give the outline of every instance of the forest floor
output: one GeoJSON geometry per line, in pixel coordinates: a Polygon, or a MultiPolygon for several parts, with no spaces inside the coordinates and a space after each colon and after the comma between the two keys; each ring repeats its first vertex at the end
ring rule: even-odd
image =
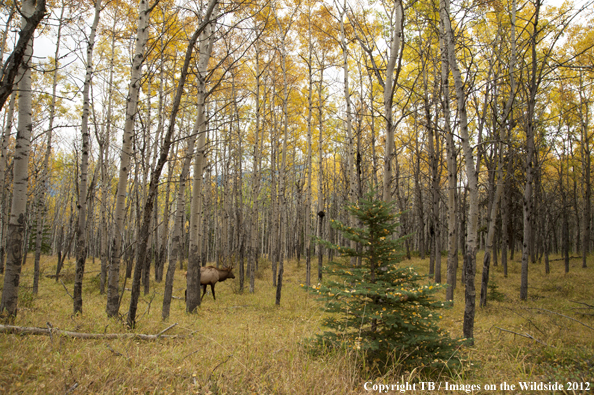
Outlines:
{"type": "MultiPolygon", "coordinates": [[[[319,331],[324,307],[301,287],[305,273],[304,260],[286,262],[281,305],[276,307],[269,263],[261,261],[254,294],[238,293],[238,278],[217,284],[217,301],[208,293],[197,314],[185,314],[183,271],[177,270],[173,295],[183,298],[172,300],[171,315],[165,323],[161,319],[163,284],[151,283],[151,293],[140,298],[136,333],[156,334],[173,324],[178,324],[164,334],[179,336],[150,341],[137,339],[107,339],[85,340],[62,336],[0,334],[0,394],[190,394],[365,394],[375,384],[395,385],[408,383],[416,388],[405,392],[410,394],[500,393],[545,394],[553,391],[534,389],[521,390],[519,382],[559,382],[565,389],[554,393],[594,393],[594,259],[590,259],[586,269],[581,268],[581,259],[572,259],[569,273],[565,274],[562,260],[551,262],[551,274],[544,274],[544,264],[530,264],[528,301],[519,301],[520,265],[517,259],[509,263],[509,277],[504,279],[501,266],[491,268],[492,297],[486,308],[478,308],[482,265],[482,252],[478,258],[475,346],[459,350],[464,367],[456,372],[443,372],[439,376],[423,377],[417,371],[403,372],[396,368],[380,377],[361,369],[356,354],[343,352],[322,356],[310,354],[302,343],[319,331]],[[435,391],[429,391],[431,384],[420,382],[434,381],[435,391]]],[[[31,294],[33,258],[29,257],[22,273],[18,316],[14,324],[19,326],[47,328],[48,323],[61,330],[92,333],[131,333],[120,320],[108,319],[105,313],[106,297],[99,292],[99,259],[87,259],[83,293],[83,316],[72,316],[72,299],[61,283],[44,276],[55,272],[56,257],[42,257],[40,290],[37,296],[31,294]]],[[[442,324],[455,337],[461,337],[464,306],[463,286],[457,286],[453,308],[445,312],[442,324]]],[[[71,294],[74,278],[73,259],[64,268],[64,283],[71,294]]],[[[401,265],[413,265],[426,272],[429,261],[416,258],[401,265]]],[[[120,311],[125,317],[128,307],[130,292],[125,292],[120,311]]]]}

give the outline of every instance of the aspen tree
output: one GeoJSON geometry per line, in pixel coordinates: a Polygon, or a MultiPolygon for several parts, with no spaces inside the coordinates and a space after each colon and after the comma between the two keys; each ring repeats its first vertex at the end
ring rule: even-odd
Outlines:
{"type": "MultiPolygon", "coordinates": [[[[349,81],[348,56],[348,45],[345,27],[345,18],[347,15],[347,2],[344,0],[343,4],[338,16],[340,25],[340,45],[342,53],[343,82],[344,96],[346,104],[346,117],[345,121],[346,135],[346,175],[349,181],[348,190],[348,200],[350,204],[354,204],[357,196],[356,189],[356,171],[354,167],[355,153],[355,148],[352,127],[352,108],[349,81]]],[[[351,264],[355,265],[356,262],[355,257],[351,257],[351,264]]],[[[356,242],[351,240],[351,248],[355,248],[356,242]]],[[[355,218],[351,216],[351,222],[355,221],[355,218]]]]}
{"type": "Polygon", "coordinates": [[[457,101],[461,140],[465,161],[469,195],[466,244],[464,271],[465,275],[465,306],[463,328],[464,337],[473,339],[476,292],[474,283],[476,270],[476,261],[478,230],[478,176],[468,130],[466,103],[466,95],[461,73],[457,62],[455,48],[455,38],[451,24],[449,0],[440,0],[440,16],[443,21],[447,40],[449,64],[454,80],[457,101]]]}
{"type": "MultiPolygon", "coordinates": [[[[491,208],[486,246],[484,255],[480,302],[480,306],[483,307],[487,305],[487,290],[489,278],[489,272],[491,256],[493,248],[493,242],[495,234],[497,214],[505,184],[503,176],[503,143],[506,139],[506,125],[510,122],[510,118],[512,114],[514,101],[516,92],[515,69],[516,62],[515,39],[516,0],[513,0],[511,14],[511,31],[510,35],[511,43],[511,51],[509,63],[503,65],[503,69],[507,69],[509,74],[510,86],[510,91],[503,110],[503,116],[499,123],[499,138],[498,147],[497,178],[496,189],[491,208]]],[[[497,100],[494,100],[495,108],[497,108],[497,100]]]]}
{"type": "Polygon", "coordinates": [[[87,217],[87,193],[89,150],[89,135],[88,126],[90,111],[90,92],[93,73],[93,50],[95,43],[96,32],[99,21],[101,9],[101,0],[95,0],[95,12],[88,43],[86,62],[86,71],[85,80],[83,88],[83,103],[81,129],[82,139],[82,147],[80,171],[80,178],[78,200],[77,206],[78,210],[76,255],[76,263],[75,278],[73,296],[73,314],[82,313],[82,287],[87,249],[86,227],[87,217]]]}
{"type": "Polygon", "coordinates": [[[12,129],[17,90],[15,90],[11,95],[8,110],[6,116],[6,124],[3,131],[0,152],[0,193],[2,193],[2,198],[0,208],[1,221],[0,226],[1,237],[0,240],[0,274],[4,274],[5,264],[5,257],[7,237],[7,223],[9,218],[8,211],[8,200],[9,194],[5,192],[7,161],[7,153],[10,135],[12,129]]]}
{"type": "Polygon", "coordinates": [[[46,10],[46,0],[24,0],[21,9],[21,14],[27,18],[22,18],[21,29],[19,32],[19,38],[12,52],[5,61],[0,70],[0,108],[1,110],[14,89],[15,78],[20,72],[22,68],[21,64],[30,59],[29,47],[35,31],[38,25],[45,16],[46,10]]]}
{"type": "Polygon", "coordinates": [[[585,96],[583,87],[584,83],[583,78],[583,72],[580,71],[579,78],[580,89],[579,90],[579,97],[580,101],[579,106],[581,137],[582,161],[583,197],[583,204],[584,208],[582,222],[582,267],[587,268],[586,262],[587,256],[590,250],[591,217],[591,198],[592,194],[591,179],[591,154],[589,130],[590,110],[589,110],[591,101],[585,96]]]}
{"type": "MultiPolygon", "coordinates": [[[[172,162],[168,162],[168,174],[165,199],[160,247],[156,253],[155,264],[155,280],[160,283],[163,278],[163,272],[165,264],[167,249],[167,245],[169,230],[170,212],[169,201],[171,185],[171,181],[173,176],[173,167],[172,162]]],[[[165,61],[164,57],[165,45],[163,36],[165,32],[163,28],[160,39],[159,72],[158,107],[158,122],[157,129],[159,136],[164,128],[164,117],[165,94],[164,90],[165,80],[164,70],[165,66],[165,61]]],[[[177,143],[176,145],[175,154],[177,151],[177,143]]]]}
{"type": "Polygon", "coordinates": [[[282,104],[283,122],[282,157],[279,172],[279,189],[278,193],[279,199],[278,206],[280,206],[280,217],[278,233],[279,241],[279,249],[278,258],[279,264],[276,285],[276,293],[275,304],[280,305],[282,290],[284,267],[284,262],[286,250],[287,214],[286,187],[286,176],[288,128],[289,117],[288,116],[288,101],[289,97],[288,86],[287,55],[286,38],[290,30],[290,25],[283,28],[275,9],[275,17],[280,35],[280,46],[279,50],[281,58],[280,60],[283,80],[283,91],[282,104]]]}
{"type": "Polygon", "coordinates": [[[185,203],[185,193],[186,185],[194,149],[196,134],[192,134],[189,138],[186,148],[186,155],[183,159],[181,172],[179,178],[179,183],[176,200],[176,210],[174,216],[174,222],[168,268],[166,273],[164,294],[162,310],[162,319],[164,320],[169,317],[173,286],[173,281],[178,259],[181,259],[183,254],[182,249],[182,241],[181,241],[184,217],[185,203]]]}
{"type": "Polygon", "coordinates": [[[310,232],[311,222],[311,209],[312,199],[311,195],[312,181],[312,119],[313,106],[312,99],[314,86],[313,77],[313,59],[312,24],[312,5],[310,1],[307,6],[308,7],[307,24],[307,35],[308,39],[307,44],[307,57],[308,79],[308,104],[307,127],[307,155],[306,164],[307,180],[305,204],[305,225],[304,229],[305,241],[306,265],[306,276],[305,283],[306,287],[310,287],[311,271],[311,254],[310,250],[311,242],[310,232]]]}
{"type": "MultiPolygon", "coordinates": [[[[202,240],[199,229],[202,218],[202,184],[206,155],[206,128],[207,124],[205,103],[206,95],[206,77],[208,64],[215,39],[214,28],[216,17],[212,22],[205,19],[206,27],[200,36],[198,66],[198,75],[197,116],[192,134],[197,134],[197,145],[194,160],[194,168],[190,223],[190,241],[188,263],[187,289],[186,312],[194,313],[200,304],[200,264],[202,240]]],[[[216,0],[211,0],[211,3],[216,4],[216,0]]],[[[216,11],[211,11],[216,15],[216,11]]]]}
{"type": "Polygon", "coordinates": [[[128,186],[128,177],[130,170],[132,136],[138,104],[139,93],[141,86],[142,68],[145,57],[145,50],[148,39],[148,25],[150,12],[156,4],[149,8],[147,0],[140,0],[137,33],[126,108],[126,115],[121,149],[120,166],[114,217],[114,226],[111,243],[111,256],[109,269],[106,313],[110,317],[116,316],[119,310],[119,283],[122,240],[124,235],[124,218],[126,214],[125,205],[128,186]]]}
{"type": "MultiPolygon", "coordinates": [[[[13,193],[7,237],[7,247],[8,253],[4,277],[4,283],[0,305],[0,313],[6,310],[10,321],[17,316],[18,302],[18,294],[23,255],[27,253],[23,249],[23,242],[25,234],[25,220],[27,204],[28,170],[28,163],[32,130],[31,107],[32,96],[31,91],[31,60],[33,52],[33,41],[28,39],[23,54],[23,61],[19,63],[19,77],[18,88],[19,92],[18,109],[18,121],[13,168],[13,193]]],[[[22,5],[21,9],[23,16],[21,22],[23,29],[27,28],[28,24],[36,10],[36,0],[26,0],[22,5]]],[[[44,12],[44,1],[40,1],[37,6],[42,6],[44,12]]]]}
{"type": "MultiPolygon", "coordinates": [[[[147,247],[149,235],[149,227],[152,220],[152,212],[160,176],[163,168],[167,160],[172,143],[173,134],[175,127],[175,121],[178,114],[189,67],[194,49],[198,39],[211,23],[211,17],[215,8],[218,4],[218,0],[210,0],[203,16],[201,23],[190,39],[186,52],[175,95],[169,120],[169,124],[160,147],[159,152],[158,160],[151,174],[146,202],[143,209],[143,214],[142,223],[139,234],[139,251],[138,255],[139,259],[135,267],[132,286],[130,305],[127,317],[127,324],[131,327],[135,327],[138,300],[140,292],[140,284],[142,272],[142,263],[146,259],[147,247]]],[[[199,285],[200,279],[198,273],[197,279],[199,285]]],[[[192,277],[192,273],[188,273],[188,277],[192,277]]],[[[188,290],[188,300],[189,298],[190,290],[188,290]]]]}
{"type": "Polygon", "coordinates": [[[39,275],[39,269],[43,237],[43,216],[45,204],[45,195],[47,188],[49,169],[49,161],[52,149],[52,141],[56,109],[58,76],[59,68],[59,60],[60,48],[66,3],[62,2],[56,39],[56,48],[54,53],[51,102],[49,109],[49,115],[48,128],[46,133],[47,145],[39,178],[40,182],[38,188],[36,207],[36,223],[37,225],[36,234],[33,291],[34,295],[38,293],[39,275]]]}
{"type": "Polygon", "coordinates": [[[534,206],[533,195],[534,166],[535,134],[534,115],[535,117],[536,98],[540,77],[537,76],[538,72],[537,37],[539,31],[538,27],[542,0],[535,0],[535,12],[531,19],[532,25],[532,29],[530,40],[531,61],[528,75],[529,79],[526,121],[526,159],[525,166],[526,174],[523,198],[523,225],[522,258],[521,273],[520,296],[520,300],[527,300],[528,290],[528,265],[530,249],[530,241],[532,238],[532,223],[534,206]]]}
{"type": "MultiPolygon", "coordinates": [[[[320,65],[320,79],[318,82],[318,158],[318,185],[317,208],[317,225],[316,236],[321,239],[323,236],[323,220],[325,216],[324,207],[323,182],[323,164],[324,160],[323,149],[323,91],[324,71],[323,60],[320,65]]],[[[323,269],[323,248],[321,244],[316,244],[318,260],[318,281],[322,281],[323,269]]]]}
{"type": "Polygon", "coordinates": [[[109,147],[113,117],[113,99],[114,91],[113,86],[115,62],[115,43],[116,35],[115,31],[118,18],[114,14],[112,29],[109,76],[108,81],[107,113],[104,122],[104,131],[101,138],[97,137],[100,152],[99,155],[99,165],[101,168],[101,180],[102,198],[100,211],[101,225],[100,258],[101,262],[100,283],[100,293],[104,295],[107,280],[109,257],[109,251],[110,231],[108,225],[107,211],[108,197],[110,186],[108,171],[109,147]]]}
{"type": "MultiPolygon", "coordinates": [[[[248,252],[248,266],[247,268],[249,280],[249,293],[255,293],[255,270],[257,262],[258,238],[258,212],[260,185],[261,151],[260,145],[264,138],[264,130],[262,127],[262,138],[260,138],[262,107],[260,100],[261,92],[261,78],[265,70],[260,70],[260,48],[257,41],[254,45],[255,55],[255,80],[256,85],[255,94],[255,123],[253,153],[253,158],[251,188],[252,204],[250,224],[251,231],[248,252]]],[[[261,103],[266,103],[266,89],[261,103]]]]}
{"type": "Polygon", "coordinates": [[[448,38],[445,27],[444,19],[440,17],[440,57],[441,63],[442,105],[444,124],[444,132],[446,136],[447,167],[448,177],[448,209],[447,213],[448,231],[447,287],[446,292],[446,300],[453,301],[454,297],[454,291],[456,287],[456,278],[458,263],[457,220],[457,204],[456,199],[457,177],[457,156],[453,133],[451,125],[450,102],[449,67],[449,59],[447,42],[448,38]]]}

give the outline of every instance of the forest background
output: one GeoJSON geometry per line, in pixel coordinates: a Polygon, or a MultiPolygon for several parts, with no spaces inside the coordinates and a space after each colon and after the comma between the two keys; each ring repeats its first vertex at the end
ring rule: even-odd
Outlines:
{"type": "Polygon", "coordinates": [[[543,262],[548,274],[551,254],[561,257],[567,274],[572,258],[585,270],[592,245],[591,156],[594,24],[591,1],[550,6],[540,1],[437,2],[257,1],[241,2],[141,1],[136,5],[118,1],[85,2],[28,0],[20,4],[2,3],[2,59],[7,62],[26,24],[36,7],[45,6],[46,15],[35,31],[35,51],[29,48],[3,105],[0,168],[0,271],[4,272],[1,308],[12,321],[17,317],[20,273],[28,258],[33,260],[31,295],[38,295],[43,256],[57,256],[53,275],[58,280],[71,254],[76,260],[73,296],[73,313],[83,313],[85,263],[88,258],[99,258],[98,281],[107,317],[119,316],[126,279],[131,278],[132,292],[125,322],[134,328],[141,287],[147,296],[155,286],[163,290],[162,318],[169,317],[176,267],[187,269],[188,313],[200,306],[199,267],[205,263],[236,267],[239,292],[255,293],[260,262],[265,258],[270,264],[269,278],[275,288],[274,303],[281,305],[285,262],[305,261],[302,282],[307,286],[322,279],[322,263],[334,253],[311,243],[311,234],[345,244],[328,224],[330,219],[352,222],[342,207],[376,188],[385,200],[395,200],[402,214],[400,235],[410,235],[403,244],[407,259],[429,257],[428,272],[437,283],[448,283],[445,299],[453,301],[456,289],[463,286],[463,337],[474,338],[475,299],[486,306],[490,265],[500,265],[504,278],[508,276],[508,260],[521,255],[518,299],[528,300],[530,263],[543,262]],[[477,266],[482,276],[475,291],[477,266]]]}

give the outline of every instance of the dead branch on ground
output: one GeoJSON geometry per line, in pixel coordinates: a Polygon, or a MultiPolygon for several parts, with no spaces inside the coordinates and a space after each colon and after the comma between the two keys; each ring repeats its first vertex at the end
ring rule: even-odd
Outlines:
{"type": "Polygon", "coordinates": [[[590,329],[594,330],[594,327],[592,327],[576,319],[560,313],[545,309],[541,308],[526,308],[529,309],[538,310],[547,312],[551,314],[555,314],[569,319],[574,321],[590,329]]]}
{"type": "Polygon", "coordinates": [[[179,338],[179,335],[164,335],[164,333],[177,325],[177,322],[157,334],[153,335],[148,334],[128,333],[114,333],[108,334],[73,332],[52,328],[24,327],[9,325],[0,325],[0,333],[7,333],[23,335],[51,335],[53,334],[82,339],[129,339],[152,340],[157,340],[160,338],[179,338]]]}
{"type": "Polygon", "coordinates": [[[509,330],[505,329],[495,326],[491,327],[494,328],[495,328],[505,332],[511,333],[517,335],[533,340],[546,346],[548,346],[548,344],[547,344],[542,341],[535,338],[529,334],[527,333],[523,334],[509,330]]]}

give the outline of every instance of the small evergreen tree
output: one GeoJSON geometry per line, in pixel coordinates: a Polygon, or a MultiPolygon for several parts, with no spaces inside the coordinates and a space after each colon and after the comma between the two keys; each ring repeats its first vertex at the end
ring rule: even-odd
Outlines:
{"type": "Polygon", "coordinates": [[[448,305],[434,300],[433,295],[441,286],[428,282],[428,276],[419,274],[413,267],[399,267],[402,240],[392,236],[399,226],[393,204],[375,199],[373,191],[357,203],[345,209],[356,218],[362,227],[350,227],[338,221],[332,221],[331,225],[343,234],[345,238],[356,241],[362,247],[357,249],[340,246],[321,240],[316,241],[327,247],[338,251],[343,259],[329,264],[325,269],[330,279],[311,288],[326,305],[326,311],[333,313],[322,324],[329,329],[315,338],[314,343],[362,350],[371,361],[387,363],[395,359],[408,366],[437,367],[452,363],[457,343],[436,325],[442,317],[438,311],[448,305]],[[363,258],[359,267],[351,265],[349,257],[363,258]]]}

